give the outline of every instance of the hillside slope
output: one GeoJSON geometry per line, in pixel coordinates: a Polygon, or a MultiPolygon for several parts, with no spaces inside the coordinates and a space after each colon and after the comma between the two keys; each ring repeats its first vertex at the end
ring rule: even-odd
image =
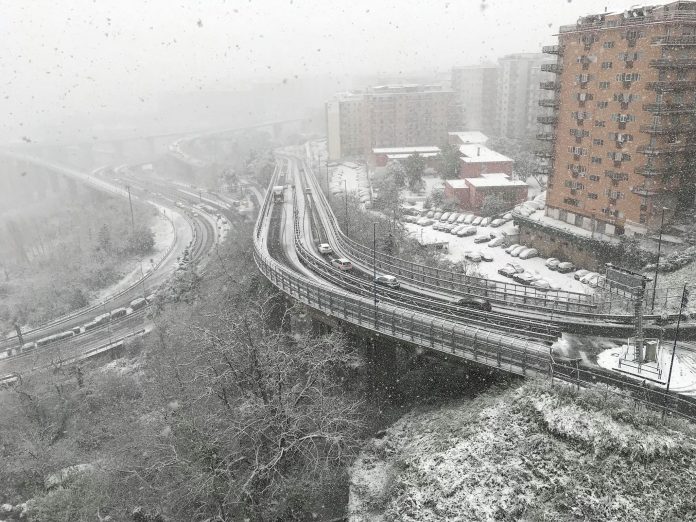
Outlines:
{"type": "Polygon", "coordinates": [[[375,520],[425,521],[442,520],[582,520],[599,521],[696,520],[696,428],[686,423],[672,420],[665,427],[654,414],[634,413],[627,405],[591,392],[573,393],[565,386],[553,388],[529,383],[484,394],[473,400],[459,401],[433,411],[411,413],[392,426],[383,438],[371,440],[353,469],[351,493],[352,521],[375,520]]]}

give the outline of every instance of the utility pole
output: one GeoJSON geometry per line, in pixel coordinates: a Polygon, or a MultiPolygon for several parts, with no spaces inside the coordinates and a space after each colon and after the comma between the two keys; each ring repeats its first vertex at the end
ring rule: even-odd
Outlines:
{"type": "Polygon", "coordinates": [[[134,214],[133,209],[131,196],[130,187],[131,186],[127,185],[126,188],[127,189],[129,202],[131,215],[132,227],[132,231],[134,234],[134,214]]]}
{"type": "Polygon", "coordinates": [[[669,392],[670,385],[673,365],[679,333],[681,317],[682,315],[683,309],[687,302],[688,298],[687,286],[688,285],[684,284],[680,306],[678,320],[676,328],[675,337],[671,357],[670,368],[669,370],[666,391],[669,392]]]}
{"type": "Polygon", "coordinates": [[[331,198],[330,197],[330,193],[329,176],[329,163],[328,158],[327,156],[326,163],[326,179],[327,195],[327,199],[331,198]]]}
{"type": "Polygon", "coordinates": [[[655,311],[654,310],[655,300],[656,287],[658,275],[659,264],[660,260],[661,248],[662,235],[663,231],[664,218],[666,207],[662,207],[662,211],[660,229],[659,235],[658,248],[657,258],[655,270],[655,274],[653,283],[653,287],[651,305],[651,312],[655,311]]]}
{"type": "Polygon", "coordinates": [[[376,270],[376,230],[377,222],[373,222],[373,292],[374,304],[376,308],[378,302],[377,297],[377,293],[376,270]]]}

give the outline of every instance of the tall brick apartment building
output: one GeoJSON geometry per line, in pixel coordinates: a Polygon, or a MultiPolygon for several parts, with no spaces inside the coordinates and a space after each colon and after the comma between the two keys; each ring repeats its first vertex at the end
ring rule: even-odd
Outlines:
{"type": "Polygon", "coordinates": [[[665,216],[668,220],[673,209],[694,204],[696,189],[696,1],[678,1],[666,5],[633,9],[620,13],[605,13],[582,17],[576,24],[560,27],[557,45],[545,47],[543,51],[557,56],[557,63],[542,66],[546,71],[556,73],[556,81],[541,82],[541,88],[555,92],[554,98],[540,100],[539,104],[549,109],[549,114],[537,119],[546,128],[537,137],[547,145],[536,153],[545,162],[541,170],[549,174],[546,215],[604,235],[647,234],[659,228],[663,207],[670,209],[665,216]]]}

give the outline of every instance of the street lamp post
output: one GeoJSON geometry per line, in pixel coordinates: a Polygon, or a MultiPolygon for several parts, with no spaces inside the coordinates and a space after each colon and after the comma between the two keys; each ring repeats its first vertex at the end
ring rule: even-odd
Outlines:
{"type": "Polygon", "coordinates": [[[659,235],[658,248],[657,258],[655,270],[655,274],[653,283],[653,287],[651,303],[651,312],[655,311],[654,310],[655,298],[656,288],[660,258],[661,250],[661,245],[663,229],[665,210],[668,210],[663,206],[662,211],[660,229],[659,235]]]}
{"type": "Polygon", "coordinates": [[[680,306],[678,320],[675,333],[675,337],[671,356],[671,360],[667,383],[666,388],[666,392],[669,392],[670,385],[673,365],[679,333],[680,323],[683,310],[686,299],[687,285],[685,284],[683,288],[682,296],[680,306]]]}
{"type": "Polygon", "coordinates": [[[373,292],[374,304],[376,308],[378,302],[377,295],[376,269],[376,230],[377,222],[373,222],[373,292]]]}
{"type": "Polygon", "coordinates": [[[326,180],[327,194],[327,198],[330,198],[330,194],[329,175],[329,162],[327,157],[326,164],[326,180]]]}

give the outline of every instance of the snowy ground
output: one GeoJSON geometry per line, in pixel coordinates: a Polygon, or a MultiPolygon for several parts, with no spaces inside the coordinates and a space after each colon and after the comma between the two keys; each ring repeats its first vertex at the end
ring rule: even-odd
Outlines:
{"type": "Polygon", "coordinates": [[[332,193],[343,192],[345,187],[348,192],[357,194],[359,188],[370,188],[370,182],[367,173],[364,167],[356,164],[349,163],[347,164],[341,164],[335,167],[330,168],[330,185],[332,193]]]}
{"type": "MultiPolygon", "coordinates": [[[[565,274],[550,270],[544,266],[546,259],[540,257],[524,260],[506,254],[503,247],[489,248],[486,243],[476,244],[473,239],[477,236],[460,237],[444,232],[410,223],[405,223],[406,229],[415,237],[427,243],[437,241],[449,241],[447,257],[454,262],[464,260],[465,253],[480,251],[490,254],[493,258],[492,262],[481,261],[478,265],[478,270],[481,276],[494,280],[511,283],[512,279],[503,276],[497,273],[497,270],[509,262],[519,263],[526,271],[543,279],[563,290],[590,294],[593,290],[573,278],[573,272],[565,274]]],[[[511,221],[498,228],[486,227],[477,227],[479,234],[491,232],[497,235],[516,235],[517,231],[511,221]]]]}
{"type": "MultiPolygon", "coordinates": [[[[687,395],[696,395],[696,344],[678,342],[670,382],[670,390],[687,395]]],[[[641,381],[646,378],[653,379],[659,381],[650,383],[660,386],[665,387],[669,372],[673,341],[665,340],[658,351],[657,358],[658,363],[646,363],[639,367],[632,363],[626,364],[622,363],[620,367],[623,371],[635,376],[637,380],[641,381]],[[661,371],[661,375],[655,374],[658,367],[661,371]]],[[[619,369],[619,358],[631,358],[630,352],[626,352],[628,347],[625,343],[620,346],[605,350],[598,355],[597,364],[603,368],[612,369],[619,369]]]]}

